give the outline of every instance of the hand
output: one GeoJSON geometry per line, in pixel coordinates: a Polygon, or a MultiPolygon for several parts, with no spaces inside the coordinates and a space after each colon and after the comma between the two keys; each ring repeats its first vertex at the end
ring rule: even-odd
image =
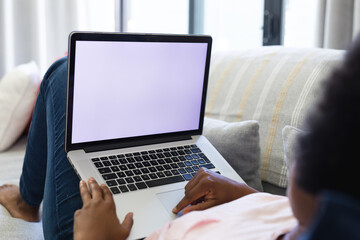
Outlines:
{"type": "Polygon", "coordinates": [[[212,171],[205,168],[200,168],[196,175],[193,177],[185,187],[185,195],[181,201],[177,205],[173,210],[174,213],[177,213],[183,210],[183,214],[196,210],[202,210],[234,200],[246,195],[256,192],[258,192],[245,184],[237,182],[231,179],[225,177],[212,171]]]}
{"type": "Polygon", "coordinates": [[[128,213],[125,217],[122,225],[117,217],[115,205],[111,192],[103,183],[100,187],[92,177],[88,181],[92,194],[89,191],[85,181],[80,181],[80,192],[83,203],[83,207],[75,212],[74,217],[74,240],[80,240],[84,239],[88,240],[95,239],[104,239],[108,240],[117,239],[125,239],[129,236],[133,223],[133,213],[128,213]]]}

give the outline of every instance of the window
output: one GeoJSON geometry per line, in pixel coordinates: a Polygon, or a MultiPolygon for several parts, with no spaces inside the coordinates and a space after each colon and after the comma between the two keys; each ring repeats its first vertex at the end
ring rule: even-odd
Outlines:
{"type": "Polygon", "coordinates": [[[263,39],[263,32],[262,28],[263,26],[264,0],[254,0],[250,1],[246,0],[206,0],[204,4],[204,33],[213,36],[213,49],[221,51],[226,50],[237,50],[246,48],[250,48],[262,46],[263,39]]]}
{"type": "Polygon", "coordinates": [[[254,0],[252,1],[242,0],[152,0],[119,0],[118,8],[118,12],[120,24],[118,30],[125,32],[175,33],[185,34],[189,33],[202,34],[210,34],[213,38],[213,51],[230,50],[234,50],[262,46],[263,31],[262,28],[263,24],[264,0],[254,0]]]}
{"type": "Polygon", "coordinates": [[[160,33],[173,33],[184,34],[188,33],[188,23],[189,1],[185,0],[123,0],[123,7],[124,21],[123,30],[127,32],[137,32],[160,33]]]}
{"type": "Polygon", "coordinates": [[[291,47],[315,47],[316,43],[315,33],[316,31],[316,16],[318,9],[318,0],[287,0],[285,5],[285,9],[284,40],[284,45],[291,47]],[[306,11],[306,16],[303,15],[306,11]]]}

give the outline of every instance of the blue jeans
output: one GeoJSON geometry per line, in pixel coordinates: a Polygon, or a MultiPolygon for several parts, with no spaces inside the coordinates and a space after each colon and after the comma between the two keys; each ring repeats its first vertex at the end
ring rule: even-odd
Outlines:
{"type": "Polygon", "coordinates": [[[73,239],[73,216],[75,211],[83,206],[79,192],[79,179],[67,159],[64,148],[65,134],[65,120],[67,77],[67,58],[62,58],[53,64],[46,73],[40,87],[40,91],[36,102],[29,133],[22,173],[20,180],[20,193],[25,202],[32,206],[38,206],[43,202],[42,218],[44,235],[45,239],[73,239]]]}

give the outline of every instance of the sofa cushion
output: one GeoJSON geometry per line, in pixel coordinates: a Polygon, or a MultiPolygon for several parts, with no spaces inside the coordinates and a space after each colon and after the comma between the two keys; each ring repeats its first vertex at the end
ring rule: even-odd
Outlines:
{"type": "Polygon", "coordinates": [[[262,191],[260,172],[260,157],[259,134],[259,125],[257,121],[247,121],[230,123],[223,121],[205,118],[204,125],[204,135],[227,161],[248,185],[260,191],[262,191]]]}
{"type": "Polygon", "coordinates": [[[288,125],[283,128],[282,133],[284,152],[284,157],[287,168],[287,175],[289,178],[290,170],[292,165],[295,160],[295,154],[298,149],[297,150],[298,145],[297,143],[298,137],[304,133],[303,131],[297,128],[288,125]]]}
{"type": "Polygon", "coordinates": [[[260,125],[261,171],[261,175],[263,180],[281,187],[287,187],[286,165],[284,159],[281,131],[286,124],[303,129],[303,121],[305,114],[317,98],[322,81],[329,73],[334,65],[339,64],[345,52],[340,50],[287,48],[280,46],[272,46],[238,52],[220,53],[213,55],[211,66],[206,109],[206,116],[217,119],[233,122],[244,120],[257,120],[260,125]]]}
{"type": "Polygon", "coordinates": [[[40,75],[38,66],[33,62],[24,64],[17,67],[5,75],[0,81],[0,152],[10,147],[19,137],[24,131],[31,117],[38,91],[40,80],[40,75]]]}

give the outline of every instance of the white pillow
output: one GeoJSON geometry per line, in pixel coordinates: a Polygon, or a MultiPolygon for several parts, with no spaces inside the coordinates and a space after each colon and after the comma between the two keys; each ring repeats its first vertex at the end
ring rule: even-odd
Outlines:
{"type": "Polygon", "coordinates": [[[5,75],[0,81],[0,151],[3,151],[11,146],[19,137],[24,131],[31,117],[34,105],[37,97],[40,81],[41,81],[39,69],[35,62],[29,62],[29,63],[21,65],[17,67],[5,75]]]}

